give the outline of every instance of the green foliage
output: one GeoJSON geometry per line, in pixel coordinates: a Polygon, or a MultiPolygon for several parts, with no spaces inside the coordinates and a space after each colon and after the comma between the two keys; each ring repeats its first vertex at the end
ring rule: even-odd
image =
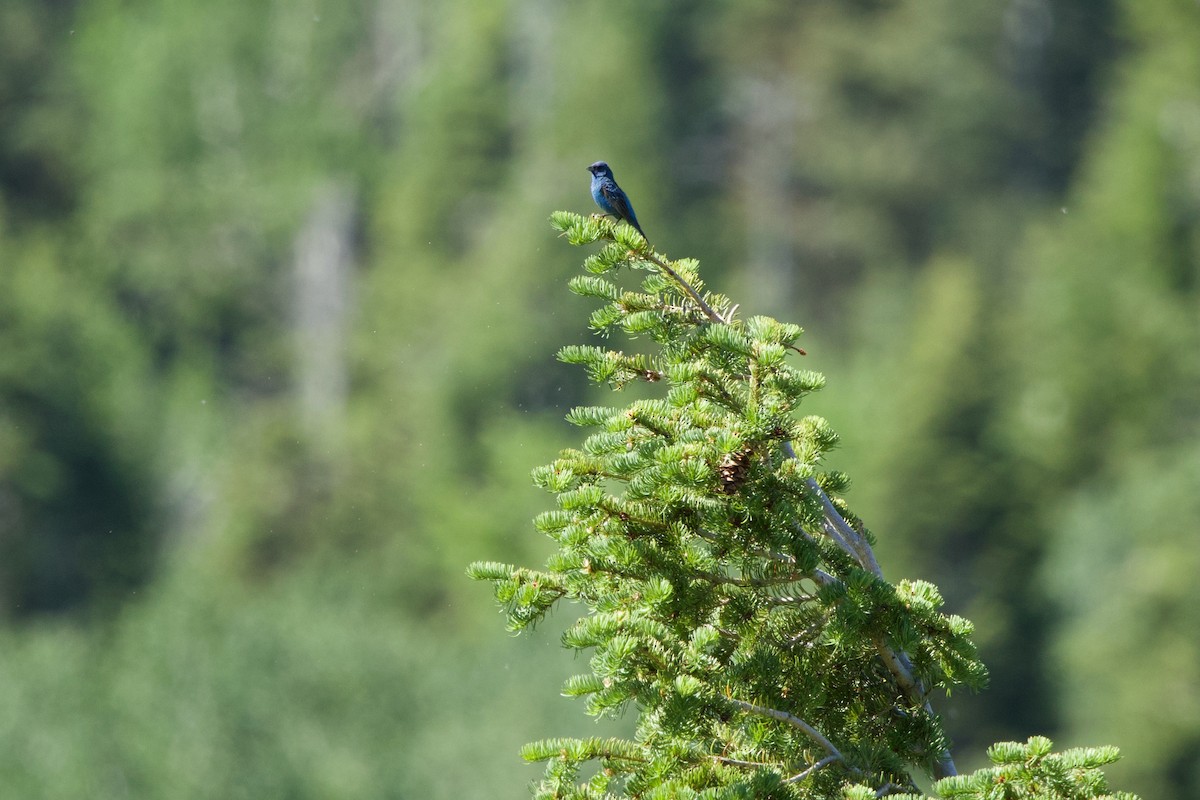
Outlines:
{"type": "Polygon", "coordinates": [[[1065,800],[1135,800],[1135,796],[1124,792],[1108,793],[1106,779],[1100,768],[1116,761],[1120,753],[1113,747],[1071,749],[1058,754],[1051,753],[1052,742],[1044,737],[1032,737],[1024,744],[1013,742],[996,743],[988,751],[988,758],[997,766],[981,769],[970,775],[943,779],[934,785],[935,796],[947,800],[1013,800],[1049,798],[1061,798],[1065,800]]]}
{"type": "Polygon", "coordinates": [[[1107,95],[1107,112],[1059,214],[1034,228],[1020,256],[1018,308],[1025,325],[1012,327],[1014,349],[1023,353],[1014,370],[1014,394],[1005,411],[1005,435],[1038,477],[1023,494],[1043,510],[1041,528],[1051,532],[1037,575],[1053,619],[1046,673],[1057,677],[1052,688],[1063,725],[1059,738],[1115,742],[1126,756],[1112,776],[1147,797],[1200,797],[1196,755],[1200,750],[1200,638],[1200,592],[1193,577],[1200,568],[1195,531],[1200,530],[1199,455],[1195,398],[1200,396],[1200,327],[1200,201],[1195,177],[1200,169],[1200,17],[1195,6],[1171,0],[1122,3],[1122,33],[1131,41],[1130,56],[1114,73],[1107,95]]]}
{"type": "Polygon", "coordinates": [[[149,579],[154,559],[148,527],[153,515],[153,446],[145,424],[158,414],[154,390],[135,390],[147,374],[146,358],[129,323],[87,295],[90,282],[63,265],[57,248],[43,246],[22,250],[9,245],[0,256],[0,406],[0,525],[12,525],[9,535],[0,535],[0,615],[16,617],[83,606],[111,610],[120,598],[149,579]],[[73,553],[74,558],[47,558],[46,553],[73,553]]]}
{"type": "MultiPolygon", "coordinates": [[[[854,475],[854,510],[879,530],[890,572],[932,579],[952,609],[973,619],[993,680],[987,694],[957,697],[945,724],[969,768],[988,742],[1043,730],[1064,741],[1114,741],[1127,756],[1109,774],[1148,797],[1200,797],[1200,716],[1197,451],[1197,85],[1200,33],[1194,0],[1052,0],[967,6],[943,0],[829,3],[619,4],[359,2],[335,4],[98,0],[86,3],[7,0],[0,7],[0,576],[5,662],[5,786],[25,797],[106,796],[89,778],[116,774],[130,752],[152,761],[137,796],[177,798],[183,785],[226,798],[257,789],[338,796],[495,796],[486,782],[510,782],[515,744],[543,733],[511,728],[544,712],[527,698],[498,710],[487,702],[510,672],[472,648],[392,666],[407,685],[436,669],[439,688],[413,701],[391,693],[371,636],[338,639],[341,661],[306,643],[309,627],[328,635],[338,603],[266,599],[306,567],[360,572],[344,590],[386,603],[371,632],[411,644],[474,637],[488,610],[463,598],[476,588],[453,578],[471,557],[538,563],[551,540],[519,535],[544,498],[524,478],[534,456],[569,445],[563,408],[610,404],[580,371],[544,358],[576,326],[562,268],[536,218],[547,206],[591,210],[583,165],[601,156],[616,165],[657,245],[705,255],[705,278],[735,291],[744,308],[810,323],[804,344],[831,387],[804,400],[803,413],[834,417],[847,445],[821,468],[809,466],[835,441],[829,426],[801,418],[797,474],[839,494],[854,475]],[[346,313],[322,329],[344,398],[313,419],[300,384],[314,354],[298,332],[297,262],[332,190],[350,209],[335,236],[349,257],[340,289],[319,296],[346,313]],[[266,655],[241,658],[203,614],[156,615],[143,606],[180,602],[157,587],[194,568],[196,555],[210,567],[202,594],[241,597],[263,640],[266,655]],[[412,705],[399,745],[348,691],[321,705],[243,702],[269,693],[276,653],[323,665],[320,681],[368,688],[382,706],[412,705]],[[96,747],[112,728],[105,682],[120,668],[139,681],[196,687],[174,698],[194,737],[148,720],[113,734],[114,752],[96,747]],[[473,783],[432,778],[447,714],[502,725],[499,754],[473,783]],[[193,629],[167,637],[149,623],[122,629],[120,650],[171,668],[135,670],[103,632],[125,615],[193,629]],[[265,743],[251,767],[228,731],[253,730],[265,743]],[[391,774],[360,766],[389,762],[398,748],[426,756],[391,774]],[[469,684],[478,702],[449,709],[424,697],[462,697],[455,684],[469,684]],[[329,753],[377,751],[331,769],[312,741],[329,753]],[[414,620],[411,632],[389,632],[386,614],[414,620]],[[214,696],[229,727],[208,726],[214,696]]],[[[584,273],[620,284],[637,340],[610,379],[664,404],[669,380],[648,381],[655,311],[620,266],[641,238],[583,223],[596,242],[584,273]]],[[[690,462],[671,479],[693,486],[711,466],[690,462]]],[[[616,340],[627,330],[609,308],[595,322],[616,340]]],[[[804,364],[786,346],[756,357],[804,364]]],[[[162,695],[132,692],[123,702],[162,703],[162,695]]],[[[715,344],[736,361],[738,337],[715,344]]],[[[680,382],[698,367],[671,367],[680,382]]]]}
{"type": "Polygon", "coordinates": [[[540,648],[516,642],[499,630],[470,638],[434,637],[404,617],[401,608],[358,590],[360,584],[383,585],[366,559],[343,570],[312,564],[266,586],[236,589],[196,563],[138,597],[113,624],[90,628],[60,623],[29,631],[0,630],[0,781],[5,795],[30,800],[157,798],[180,800],[291,798],[298,800],[376,800],[381,797],[479,798],[496,795],[480,790],[479,774],[501,776],[518,786],[533,776],[513,751],[548,725],[574,734],[596,732],[590,720],[571,721],[566,708],[549,718],[543,707],[530,706],[523,685],[530,678],[551,686],[565,677],[571,666],[549,662],[540,648]]]}
{"type": "MultiPolygon", "coordinates": [[[[915,788],[913,773],[946,778],[937,787],[947,797],[974,797],[979,787],[1009,780],[1017,793],[1027,784],[1048,797],[1085,798],[1104,788],[1094,769],[1116,758],[1115,750],[1077,751],[1050,757],[1046,740],[1031,740],[1028,751],[1000,744],[991,752],[998,769],[956,779],[942,723],[929,702],[931,689],[981,688],[988,680],[965,619],[944,614],[937,587],[922,581],[887,582],[875,560],[869,534],[840,498],[828,494],[845,486],[845,477],[821,471],[824,455],[837,440],[823,419],[795,417],[803,398],[822,384],[821,377],[793,368],[785,357],[802,330],[764,317],[738,320],[727,298],[699,293],[695,262],[668,264],[637,240],[612,267],[651,271],[635,293],[588,275],[571,280],[572,290],[605,303],[592,316],[593,328],[649,338],[656,345],[637,357],[593,345],[563,348],[559,358],[585,367],[593,381],[620,389],[637,380],[658,386],[658,397],[619,408],[590,406],[572,409],[567,420],[591,431],[581,445],[533,472],[534,483],[556,495],[558,509],[540,515],[534,524],[559,546],[543,572],[481,561],[468,568],[470,577],[491,581],[513,631],[534,625],[563,599],[581,602],[588,612],[562,635],[565,648],[591,652],[591,673],[568,679],[562,694],[585,698],[587,713],[600,717],[638,708],[638,728],[634,739],[539,740],[521,751],[525,759],[549,762],[536,797],[678,796],[816,798],[863,782],[883,792],[915,788]],[[599,771],[584,781],[581,770],[592,761],[599,771]]],[[[573,244],[620,238],[611,224],[558,212],[551,221],[573,244]]]]}

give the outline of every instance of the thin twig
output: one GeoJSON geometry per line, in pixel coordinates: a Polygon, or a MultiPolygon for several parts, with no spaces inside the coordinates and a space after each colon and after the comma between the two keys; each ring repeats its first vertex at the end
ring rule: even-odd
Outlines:
{"type": "Polygon", "coordinates": [[[727,324],[729,321],[719,315],[688,282],[663,260],[659,258],[653,251],[648,249],[647,252],[639,252],[638,255],[651,261],[668,274],[672,279],[676,281],[679,285],[700,308],[710,321],[720,324],[727,324]]]}
{"type": "Polygon", "coordinates": [[[787,712],[761,706],[734,698],[729,698],[730,702],[737,707],[749,712],[773,718],[791,725],[802,731],[816,742],[831,756],[844,761],[844,758],[836,746],[815,728],[800,718],[787,712]]]}
{"type": "Polygon", "coordinates": [[[803,780],[813,773],[830,764],[839,760],[839,756],[829,755],[805,769],[801,772],[785,780],[786,783],[797,783],[803,780]]]}
{"type": "Polygon", "coordinates": [[[737,766],[752,767],[774,767],[777,765],[763,762],[753,762],[717,755],[711,755],[713,759],[719,762],[737,766]]]}
{"type": "Polygon", "coordinates": [[[777,606],[802,605],[815,602],[818,598],[814,595],[806,594],[800,594],[798,595],[793,595],[777,596],[770,598],[769,605],[777,606]]]}
{"type": "Polygon", "coordinates": [[[762,588],[774,586],[782,586],[800,582],[806,576],[786,575],[771,579],[765,578],[738,578],[710,573],[696,572],[693,576],[715,585],[725,584],[742,587],[757,587],[762,588]]]}

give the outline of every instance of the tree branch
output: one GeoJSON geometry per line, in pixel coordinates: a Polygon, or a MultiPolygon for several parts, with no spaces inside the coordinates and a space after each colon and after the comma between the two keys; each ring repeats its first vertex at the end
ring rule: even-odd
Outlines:
{"type": "MultiPolygon", "coordinates": [[[[834,531],[849,544],[862,567],[878,577],[883,578],[882,571],[869,544],[861,534],[845,521],[828,496],[813,477],[808,477],[805,483],[822,505],[827,534],[832,536],[834,531]]],[[[785,446],[791,453],[791,457],[795,457],[789,441],[785,446]]]]}
{"type": "MultiPolygon", "coordinates": [[[[855,556],[860,565],[882,580],[883,575],[869,542],[845,520],[815,479],[810,477],[804,482],[821,504],[824,518],[824,532],[850,554],[855,556]]],[[[889,646],[880,638],[875,638],[874,643],[877,651],[904,694],[914,704],[922,706],[929,715],[934,716],[926,687],[913,673],[912,664],[906,654],[889,646]]],[[[958,774],[955,764],[948,749],[940,754],[934,770],[936,778],[950,777],[958,774]]],[[[788,458],[796,458],[796,453],[790,442],[783,442],[783,451],[788,458]]]]}
{"type": "Polygon", "coordinates": [[[709,320],[718,324],[726,324],[730,321],[720,316],[701,296],[690,284],[652,250],[647,241],[647,251],[637,253],[656,265],[670,276],[699,307],[709,320]]]}
{"type": "Polygon", "coordinates": [[[717,755],[713,755],[710,757],[719,762],[736,766],[751,767],[774,767],[777,765],[761,762],[753,762],[717,755]]]}
{"type": "Polygon", "coordinates": [[[785,780],[786,783],[797,783],[803,780],[815,772],[826,766],[839,760],[838,756],[829,755],[797,774],[785,780]]]}
{"type": "Polygon", "coordinates": [[[837,760],[845,761],[843,756],[836,746],[815,728],[802,719],[784,711],[760,706],[734,698],[728,698],[732,704],[748,712],[773,718],[793,726],[805,733],[824,749],[829,755],[837,760]]]}

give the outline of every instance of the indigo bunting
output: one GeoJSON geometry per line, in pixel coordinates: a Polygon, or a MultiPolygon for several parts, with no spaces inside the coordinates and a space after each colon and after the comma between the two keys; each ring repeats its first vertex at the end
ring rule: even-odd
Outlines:
{"type": "Polygon", "coordinates": [[[592,175],[591,192],[596,203],[606,216],[613,216],[630,224],[648,241],[638,222],[632,206],[625,192],[617,185],[609,165],[602,160],[591,164],[588,168],[592,175]]]}

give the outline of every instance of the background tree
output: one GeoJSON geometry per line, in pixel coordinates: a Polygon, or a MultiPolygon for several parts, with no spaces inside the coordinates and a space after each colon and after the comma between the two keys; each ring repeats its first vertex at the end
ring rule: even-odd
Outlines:
{"type": "Polygon", "coordinates": [[[1195,782],[1197,653],[1186,566],[1200,514],[1190,501],[1194,432],[1195,125],[1197,11],[1191,0],[1018,0],[975,11],[924,1],[567,6],[542,0],[318,3],[10,0],[0,8],[0,718],[4,726],[0,781],[25,797],[387,796],[469,797],[481,790],[458,769],[465,758],[499,786],[532,774],[509,753],[547,729],[579,734],[570,703],[531,707],[519,676],[541,669],[554,685],[578,666],[539,656],[544,642],[512,644],[493,625],[460,568],[473,557],[529,562],[546,556],[526,527],[544,500],[524,474],[568,443],[560,418],[571,406],[602,402],[576,373],[545,355],[575,332],[576,310],[558,289],[570,271],[541,223],[548,208],[590,209],[584,167],[600,157],[613,164],[659,246],[703,257],[712,282],[742,299],[745,314],[809,321],[809,361],[831,384],[807,402],[843,435],[829,465],[855,475],[854,510],[885,533],[878,555],[899,574],[935,581],[953,609],[976,621],[993,688],[956,698],[945,724],[964,754],[1041,730],[1069,747],[1102,740],[1124,748],[1112,780],[1148,796],[1186,795],[1195,782]],[[1168,723],[1138,731],[1147,684],[1169,691],[1168,723]],[[487,747],[466,753],[466,735],[488,723],[487,747]]]}

